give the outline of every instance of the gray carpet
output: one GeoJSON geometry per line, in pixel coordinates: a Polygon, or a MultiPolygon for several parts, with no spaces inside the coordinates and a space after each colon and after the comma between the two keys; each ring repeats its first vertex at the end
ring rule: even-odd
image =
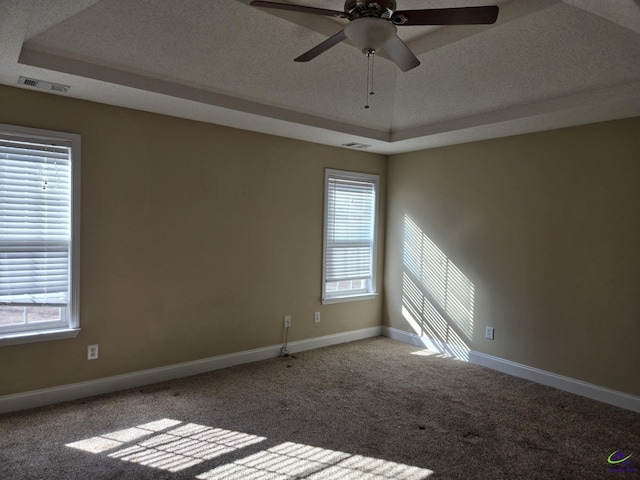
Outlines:
{"type": "Polygon", "coordinates": [[[417,348],[381,337],[321,349],[102,396],[0,416],[0,479],[257,479],[430,479],[640,479],[640,414],[635,413],[469,364],[432,355],[416,355],[417,348]],[[607,460],[615,450],[614,463],[633,453],[631,459],[610,465],[607,460]]]}

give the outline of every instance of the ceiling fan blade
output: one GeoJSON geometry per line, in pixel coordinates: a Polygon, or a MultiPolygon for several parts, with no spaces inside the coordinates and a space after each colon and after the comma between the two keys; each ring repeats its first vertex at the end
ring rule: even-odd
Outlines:
{"type": "Polygon", "coordinates": [[[481,6],[477,7],[468,7],[398,11],[394,13],[391,19],[393,23],[399,26],[430,25],[461,25],[484,24],[493,24],[497,19],[499,10],[499,6],[481,6]]]}
{"type": "Polygon", "coordinates": [[[250,2],[250,5],[256,7],[269,8],[283,10],[294,11],[313,14],[346,18],[347,14],[344,12],[297,5],[277,3],[276,2],[262,1],[255,0],[255,1],[250,2]]]}
{"type": "Polygon", "coordinates": [[[420,62],[417,58],[400,38],[396,34],[382,47],[388,55],[398,66],[403,72],[410,70],[418,66],[420,62]]]}
{"type": "Polygon", "coordinates": [[[343,30],[342,30],[310,50],[305,53],[294,59],[295,62],[308,62],[327,50],[341,42],[347,38],[343,30]]]}

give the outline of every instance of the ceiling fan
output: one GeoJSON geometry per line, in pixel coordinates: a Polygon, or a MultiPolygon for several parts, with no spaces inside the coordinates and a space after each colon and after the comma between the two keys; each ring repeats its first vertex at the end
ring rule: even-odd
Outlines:
{"type": "Polygon", "coordinates": [[[250,6],[301,12],[349,19],[349,23],[339,32],[293,60],[297,62],[308,62],[347,38],[368,56],[373,56],[381,47],[403,72],[419,66],[419,61],[397,34],[397,26],[493,24],[497,19],[499,6],[484,6],[396,11],[396,0],[345,0],[344,12],[306,6],[254,0],[250,2],[250,6]]]}

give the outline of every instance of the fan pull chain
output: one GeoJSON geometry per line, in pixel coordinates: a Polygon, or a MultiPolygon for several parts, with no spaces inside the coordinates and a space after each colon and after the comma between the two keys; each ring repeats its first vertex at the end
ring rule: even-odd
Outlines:
{"type": "Polygon", "coordinates": [[[374,84],[374,76],[375,56],[375,52],[373,52],[371,56],[371,86],[370,90],[369,95],[373,95],[375,94],[373,86],[374,84]]]}
{"type": "Polygon", "coordinates": [[[375,94],[373,87],[374,72],[375,58],[375,50],[364,50],[365,54],[367,57],[367,73],[366,96],[364,109],[370,109],[369,100],[369,96],[375,94]]]}
{"type": "Polygon", "coordinates": [[[371,57],[369,52],[366,53],[367,59],[367,70],[366,87],[365,100],[365,104],[364,109],[369,109],[370,108],[369,103],[369,89],[370,69],[371,57]]]}

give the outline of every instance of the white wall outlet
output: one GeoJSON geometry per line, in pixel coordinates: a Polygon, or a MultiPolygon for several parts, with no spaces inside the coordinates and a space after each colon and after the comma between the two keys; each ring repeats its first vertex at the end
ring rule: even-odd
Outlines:
{"type": "Polygon", "coordinates": [[[494,327],[490,326],[486,326],[485,329],[485,338],[487,339],[494,340],[494,327]]]}
{"type": "Polygon", "coordinates": [[[98,359],[99,354],[98,345],[99,344],[95,344],[93,345],[88,345],[87,348],[87,360],[93,360],[98,359]]]}
{"type": "Polygon", "coordinates": [[[314,323],[320,323],[321,317],[320,312],[315,312],[314,315],[314,323]]]}
{"type": "Polygon", "coordinates": [[[284,316],[284,327],[287,328],[291,327],[291,322],[292,318],[291,315],[288,315],[284,316]]]}

